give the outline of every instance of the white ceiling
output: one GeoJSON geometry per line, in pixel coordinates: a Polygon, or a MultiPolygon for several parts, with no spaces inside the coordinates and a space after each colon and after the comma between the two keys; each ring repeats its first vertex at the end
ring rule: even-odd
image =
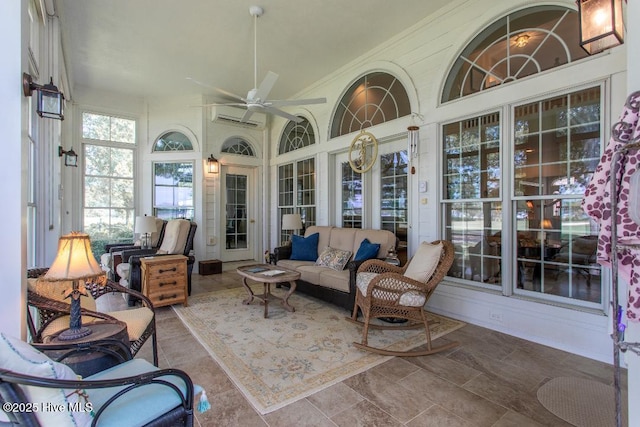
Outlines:
{"type": "Polygon", "coordinates": [[[197,85],[186,78],[189,77],[243,96],[253,87],[253,18],[249,13],[249,6],[258,5],[264,8],[264,14],[258,20],[258,84],[269,70],[281,75],[269,97],[276,100],[292,97],[303,89],[421,20],[449,2],[444,0],[109,0],[53,0],[61,20],[64,55],[73,90],[82,86],[141,97],[184,95],[215,92],[197,85]]]}

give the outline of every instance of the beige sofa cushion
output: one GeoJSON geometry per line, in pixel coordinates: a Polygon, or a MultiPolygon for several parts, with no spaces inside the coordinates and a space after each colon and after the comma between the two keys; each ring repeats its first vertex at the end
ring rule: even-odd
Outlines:
{"type": "Polygon", "coordinates": [[[357,229],[354,241],[355,252],[356,253],[362,242],[366,237],[371,243],[377,243],[381,245],[376,258],[384,258],[390,249],[395,248],[396,244],[396,236],[391,232],[387,230],[381,230],[367,229],[363,230],[357,229]]]}
{"type": "Polygon", "coordinates": [[[357,248],[359,247],[360,243],[359,241],[356,248],[355,246],[355,240],[358,229],[350,228],[340,228],[335,227],[331,231],[329,243],[329,247],[346,251],[353,253],[357,252],[357,248]]]}
{"type": "Polygon", "coordinates": [[[329,242],[331,231],[336,227],[330,226],[309,226],[305,231],[304,237],[307,237],[315,233],[319,233],[318,244],[318,252],[319,254],[324,247],[330,246],[329,242]]]}

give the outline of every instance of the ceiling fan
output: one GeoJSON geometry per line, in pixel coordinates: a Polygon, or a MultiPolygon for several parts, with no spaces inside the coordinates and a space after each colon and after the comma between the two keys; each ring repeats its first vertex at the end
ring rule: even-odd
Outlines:
{"type": "MultiPolygon", "coordinates": [[[[248,91],[247,97],[242,97],[233,93],[217,88],[212,88],[228,99],[231,102],[221,103],[205,104],[204,107],[213,106],[229,106],[246,109],[246,111],[240,121],[246,123],[254,112],[260,112],[274,114],[295,122],[301,122],[301,118],[288,113],[278,108],[285,106],[318,104],[325,103],[327,98],[300,99],[282,100],[269,100],[268,96],[279,76],[275,72],[269,71],[258,87],[257,82],[257,18],[261,16],[264,12],[263,8],[259,6],[251,6],[249,9],[250,14],[254,17],[254,88],[248,91]]],[[[189,79],[196,83],[207,87],[211,87],[194,79],[189,79]]]]}

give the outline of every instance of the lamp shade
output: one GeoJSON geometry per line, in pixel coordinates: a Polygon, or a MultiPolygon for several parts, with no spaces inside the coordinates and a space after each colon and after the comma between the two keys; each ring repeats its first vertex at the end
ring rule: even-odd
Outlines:
{"type": "Polygon", "coordinates": [[[140,234],[149,233],[153,233],[157,231],[156,222],[155,217],[149,216],[138,216],[136,218],[134,232],[140,234]]]}
{"type": "Polygon", "coordinates": [[[301,215],[296,213],[297,214],[284,214],[282,218],[282,230],[299,230],[302,228],[301,215]]]}
{"type": "Polygon", "coordinates": [[[553,229],[553,227],[552,223],[550,219],[544,219],[541,224],[541,228],[546,230],[553,229]]]}
{"type": "Polygon", "coordinates": [[[59,281],[84,279],[99,276],[103,273],[94,256],[91,249],[90,239],[88,234],[77,232],[74,232],[60,237],[57,256],[44,277],[46,279],[50,281],[59,281]]]}

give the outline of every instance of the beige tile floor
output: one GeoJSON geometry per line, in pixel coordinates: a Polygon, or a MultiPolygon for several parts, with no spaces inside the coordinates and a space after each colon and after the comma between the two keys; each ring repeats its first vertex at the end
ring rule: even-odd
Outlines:
{"type": "MultiPolygon", "coordinates": [[[[449,352],[425,357],[407,358],[394,358],[385,363],[271,413],[262,415],[255,411],[218,365],[184,326],[169,307],[158,308],[157,321],[160,366],[183,369],[206,390],[212,407],[208,412],[196,415],[196,426],[268,426],[273,427],[306,426],[435,426],[439,427],[470,426],[565,426],[569,425],[543,408],[536,398],[536,390],[549,379],[560,376],[571,376],[589,379],[611,385],[613,381],[612,367],[606,364],[469,324],[445,338],[459,341],[460,345],[449,352]]],[[[222,274],[205,276],[193,275],[192,295],[242,285],[233,265],[225,265],[222,274]]],[[[149,340],[138,355],[151,361],[151,346],[149,340]]],[[[626,371],[623,375],[623,384],[626,389],[626,371]]]]}

